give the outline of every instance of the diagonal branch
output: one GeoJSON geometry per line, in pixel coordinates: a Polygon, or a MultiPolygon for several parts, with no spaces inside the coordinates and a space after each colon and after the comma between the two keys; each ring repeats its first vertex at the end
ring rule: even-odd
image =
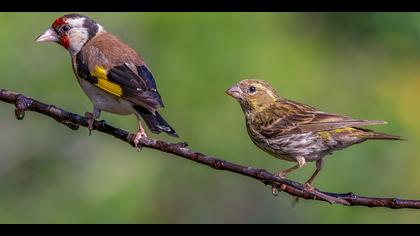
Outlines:
{"type": "MultiPolygon", "coordinates": [[[[306,190],[302,184],[287,179],[283,179],[265,170],[248,167],[222,160],[202,153],[196,152],[188,148],[186,143],[174,143],[144,138],[139,143],[144,147],[150,148],[182,157],[219,170],[224,170],[247,176],[260,181],[267,185],[271,185],[295,197],[306,199],[325,201],[350,206],[384,207],[393,209],[408,208],[420,209],[420,200],[404,200],[397,198],[380,198],[359,196],[352,193],[346,193],[342,194],[336,193],[324,192],[317,189],[311,190],[306,190]]],[[[15,112],[16,118],[20,120],[24,118],[25,111],[32,111],[43,114],[76,131],[81,126],[88,127],[87,121],[84,117],[38,101],[24,95],[6,90],[0,88],[0,101],[12,104],[16,107],[15,112]]],[[[133,146],[134,135],[126,131],[114,127],[100,121],[95,121],[94,126],[94,130],[111,135],[133,146]]]]}

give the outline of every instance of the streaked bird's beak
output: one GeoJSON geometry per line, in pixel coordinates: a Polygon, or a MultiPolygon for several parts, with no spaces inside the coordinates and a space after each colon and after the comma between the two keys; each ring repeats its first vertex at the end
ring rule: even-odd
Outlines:
{"type": "Polygon", "coordinates": [[[241,94],[242,96],[242,91],[240,89],[237,85],[235,85],[233,86],[227,90],[226,89],[226,94],[227,94],[232,97],[235,98],[240,99],[242,98],[241,94]]]}
{"type": "Polygon", "coordinates": [[[41,35],[36,39],[36,42],[58,42],[59,40],[58,36],[55,31],[51,28],[49,28],[41,35]]]}

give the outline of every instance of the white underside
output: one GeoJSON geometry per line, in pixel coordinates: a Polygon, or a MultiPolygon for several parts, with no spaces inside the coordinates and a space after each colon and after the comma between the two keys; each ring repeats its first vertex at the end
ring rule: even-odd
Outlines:
{"type": "Polygon", "coordinates": [[[104,111],[116,114],[123,115],[136,114],[136,113],[131,102],[119,98],[106,92],[86,81],[78,78],[79,83],[83,90],[92,102],[95,108],[104,111]]]}

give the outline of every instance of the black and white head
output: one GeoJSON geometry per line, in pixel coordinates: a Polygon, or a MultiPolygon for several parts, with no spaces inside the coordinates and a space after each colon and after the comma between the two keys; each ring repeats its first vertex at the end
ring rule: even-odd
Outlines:
{"type": "Polygon", "coordinates": [[[49,28],[41,35],[35,40],[38,42],[54,42],[58,43],[68,50],[72,55],[76,55],[87,42],[94,37],[100,33],[105,32],[102,26],[97,23],[89,17],[78,14],[69,14],[61,17],[55,20],[50,28],[49,28]]]}

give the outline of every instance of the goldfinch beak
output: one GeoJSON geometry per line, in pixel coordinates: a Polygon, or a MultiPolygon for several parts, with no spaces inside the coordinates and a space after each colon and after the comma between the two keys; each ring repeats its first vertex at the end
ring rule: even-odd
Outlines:
{"type": "Polygon", "coordinates": [[[241,99],[242,97],[242,92],[238,86],[236,85],[232,87],[227,90],[226,89],[226,94],[227,94],[232,97],[237,99],[241,99]]]}
{"type": "Polygon", "coordinates": [[[51,28],[49,28],[41,35],[36,39],[36,42],[58,42],[59,40],[59,38],[55,31],[51,28]]]}

